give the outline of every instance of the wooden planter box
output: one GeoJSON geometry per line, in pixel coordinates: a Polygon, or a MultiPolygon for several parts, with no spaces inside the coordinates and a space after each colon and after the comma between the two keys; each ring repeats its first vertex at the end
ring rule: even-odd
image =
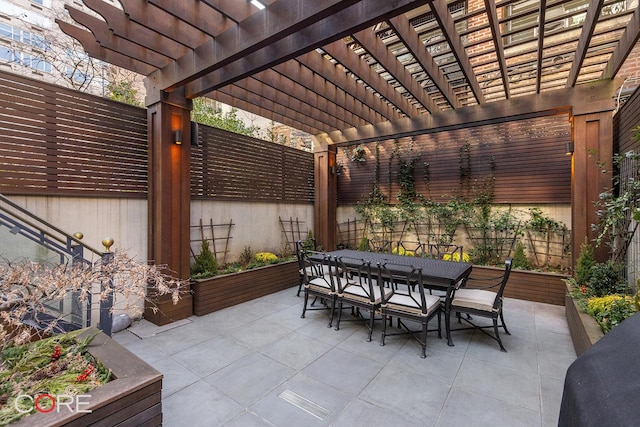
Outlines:
{"type": "MultiPolygon", "coordinates": [[[[111,370],[115,379],[86,393],[89,397],[84,400],[82,410],[91,410],[90,413],[77,413],[69,411],[66,407],[61,407],[59,412],[37,413],[26,416],[10,426],[24,427],[29,426],[75,426],[102,425],[106,426],[127,425],[162,426],[162,406],[161,402],[162,374],[130,352],[114,340],[100,332],[88,347],[89,352],[99,361],[111,370]]],[[[85,334],[96,334],[98,330],[90,327],[85,334]]]]}
{"type": "Polygon", "coordinates": [[[229,274],[217,276],[206,279],[196,279],[192,283],[193,313],[199,317],[215,311],[295,286],[299,283],[298,263],[294,260],[229,274]]]}
{"type": "MultiPolygon", "coordinates": [[[[561,274],[512,269],[505,290],[505,297],[545,303],[557,305],[565,305],[566,285],[563,280],[568,277],[561,274]]],[[[503,268],[474,265],[471,275],[479,278],[496,276],[500,274],[503,268]]]]}
{"type": "Polygon", "coordinates": [[[575,302],[568,293],[568,285],[565,284],[567,292],[565,298],[565,308],[566,316],[570,332],[576,353],[579,356],[587,350],[604,335],[600,326],[593,317],[584,312],[575,302]]]}

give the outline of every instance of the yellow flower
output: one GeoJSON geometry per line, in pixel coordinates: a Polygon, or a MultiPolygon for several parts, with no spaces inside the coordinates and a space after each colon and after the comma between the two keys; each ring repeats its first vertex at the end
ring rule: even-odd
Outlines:
{"type": "Polygon", "coordinates": [[[397,247],[392,250],[392,254],[394,254],[404,256],[415,256],[415,253],[412,251],[405,250],[404,247],[400,246],[398,247],[397,247]]]}
{"type": "Polygon", "coordinates": [[[268,263],[276,261],[278,259],[276,255],[272,253],[268,252],[259,252],[255,254],[255,257],[256,261],[264,263],[268,263]]]}
{"type": "MultiPolygon", "coordinates": [[[[460,260],[460,252],[456,251],[453,255],[449,254],[444,254],[442,259],[446,261],[452,261],[459,262],[460,260]]],[[[470,258],[468,254],[463,252],[462,257],[463,262],[469,263],[470,262],[470,258]]]]}

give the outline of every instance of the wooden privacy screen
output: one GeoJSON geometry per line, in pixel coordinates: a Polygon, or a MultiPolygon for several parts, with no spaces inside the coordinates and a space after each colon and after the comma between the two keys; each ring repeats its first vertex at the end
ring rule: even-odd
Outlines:
{"type": "Polygon", "coordinates": [[[6,73],[0,73],[0,193],[11,194],[83,195],[126,197],[146,197],[147,187],[147,172],[146,113],[143,109],[6,73]]]}
{"type": "Polygon", "coordinates": [[[200,126],[202,147],[192,147],[191,183],[192,197],[237,200],[299,202],[313,203],[314,199],[313,154],[285,146],[209,127],[200,126]]]}
{"type": "Polygon", "coordinates": [[[632,150],[637,150],[639,146],[639,141],[635,139],[637,131],[633,130],[640,125],[640,86],[635,91],[613,118],[613,126],[614,152],[618,152],[623,153],[632,150]]]}
{"type": "MultiPolygon", "coordinates": [[[[148,172],[147,113],[145,109],[136,107],[11,74],[0,71],[0,193],[77,196],[99,196],[147,198],[148,172]]],[[[193,147],[191,163],[191,192],[193,197],[252,201],[313,203],[313,154],[274,143],[199,125],[201,147],[193,147]]]]}
{"type": "Polygon", "coordinates": [[[364,161],[352,161],[353,147],[340,147],[336,160],[342,164],[338,185],[339,204],[353,204],[366,198],[373,188],[374,178],[378,169],[378,181],[387,201],[396,204],[399,188],[397,172],[400,160],[409,161],[415,157],[414,186],[418,193],[434,201],[446,201],[449,197],[463,195],[471,198],[475,189],[482,187],[485,180],[495,177],[495,203],[567,203],[571,201],[571,157],[565,155],[565,143],[571,141],[571,125],[568,114],[562,114],[494,124],[422,135],[406,138],[364,144],[364,161]],[[380,152],[376,163],[376,143],[380,152]]]}

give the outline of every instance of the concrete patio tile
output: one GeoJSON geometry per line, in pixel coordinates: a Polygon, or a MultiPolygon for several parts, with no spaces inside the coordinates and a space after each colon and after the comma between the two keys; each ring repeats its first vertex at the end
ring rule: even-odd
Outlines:
{"type": "Polygon", "coordinates": [[[332,346],[296,332],[293,332],[276,341],[264,347],[259,352],[283,364],[298,370],[303,369],[327,352],[332,349],[332,346]]]}
{"type": "Polygon", "coordinates": [[[466,355],[471,358],[500,365],[505,367],[535,374],[538,372],[538,355],[537,346],[535,340],[528,340],[520,338],[518,335],[521,330],[514,330],[510,336],[503,333],[500,334],[504,345],[507,350],[507,353],[501,351],[497,342],[481,332],[476,332],[466,355]]]}
{"type": "Polygon", "coordinates": [[[111,335],[113,336],[111,337],[120,344],[123,345],[134,342],[140,341],[142,339],[136,335],[130,332],[128,328],[111,335]]]}
{"type": "Polygon", "coordinates": [[[373,404],[356,398],[343,412],[337,422],[332,425],[334,427],[372,426],[391,426],[414,427],[424,427],[425,423],[412,421],[404,416],[406,410],[401,413],[394,412],[373,404]]]}
{"type": "Polygon", "coordinates": [[[320,312],[307,312],[305,320],[307,324],[297,329],[296,332],[310,337],[331,345],[337,345],[355,333],[361,332],[362,326],[361,324],[353,323],[345,324],[338,332],[333,328],[336,326],[328,327],[328,319],[327,314],[323,311],[320,312]]]}
{"type": "Polygon", "coordinates": [[[407,342],[401,351],[397,352],[387,365],[389,367],[417,374],[426,377],[431,377],[436,378],[449,385],[452,385],[456,375],[464,358],[464,355],[447,351],[443,351],[443,349],[435,349],[428,344],[425,359],[421,359],[419,345],[407,342]]]}
{"type": "Polygon", "coordinates": [[[259,316],[238,306],[233,306],[202,316],[193,316],[189,318],[195,323],[199,324],[214,332],[223,333],[236,328],[247,324],[259,318],[259,316]]]}
{"type": "Polygon", "coordinates": [[[564,380],[567,370],[571,363],[577,359],[575,355],[570,355],[545,351],[538,352],[539,366],[539,372],[540,376],[550,377],[562,380],[564,380]]]}
{"type": "Polygon", "coordinates": [[[264,317],[265,320],[272,322],[292,330],[296,330],[303,327],[309,323],[308,318],[301,318],[302,307],[301,303],[300,304],[292,305],[280,311],[264,317]]]}
{"type": "Polygon", "coordinates": [[[173,355],[173,359],[200,377],[204,377],[224,368],[239,359],[250,353],[251,349],[247,346],[223,335],[219,335],[209,340],[181,352],[173,355]]]}
{"type": "MultiPolygon", "coordinates": [[[[357,332],[352,334],[335,347],[358,354],[381,363],[385,363],[393,359],[398,352],[405,344],[407,340],[407,335],[399,336],[387,337],[384,346],[380,345],[381,339],[382,325],[378,321],[373,332],[371,342],[366,342],[368,331],[364,326],[357,332]]],[[[394,328],[388,328],[394,332],[399,331],[394,328]]]]}
{"type": "MultiPolygon", "coordinates": [[[[450,386],[434,377],[425,376],[409,371],[386,366],[367,386],[359,396],[359,398],[382,408],[401,414],[406,418],[415,423],[426,426],[434,425],[449,391],[450,386]]],[[[416,363],[424,362],[417,355],[416,363]]]]}
{"type": "Polygon", "coordinates": [[[262,419],[255,414],[246,411],[241,414],[235,418],[226,423],[222,424],[222,427],[272,427],[272,424],[262,419]]]}
{"type": "Polygon", "coordinates": [[[199,381],[168,397],[163,394],[163,426],[180,426],[199,427],[222,426],[228,421],[236,417],[243,412],[244,408],[204,381],[199,381]]]}
{"type": "Polygon", "coordinates": [[[463,361],[458,374],[454,382],[454,386],[468,391],[477,393],[536,411],[540,410],[540,393],[539,378],[537,373],[523,371],[467,357],[463,361]]]}
{"type": "Polygon", "coordinates": [[[180,327],[161,332],[146,339],[146,341],[158,348],[167,354],[174,354],[199,344],[212,338],[219,333],[206,328],[196,323],[190,322],[190,323],[180,327]]]}
{"type": "Polygon", "coordinates": [[[435,426],[440,427],[465,426],[482,427],[508,426],[513,427],[537,427],[541,425],[539,410],[530,409],[514,404],[509,403],[456,387],[452,387],[441,414],[435,426]]]}
{"type": "Polygon", "coordinates": [[[563,393],[564,379],[553,378],[540,375],[542,399],[542,423],[543,427],[554,427],[558,425],[558,421],[562,397],[563,393]]]}
{"type": "Polygon", "coordinates": [[[565,319],[566,317],[564,310],[559,314],[557,312],[553,312],[546,310],[536,311],[535,318],[535,325],[538,330],[543,330],[560,334],[570,335],[570,332],[567,323],[558,321],[560,319],[565,319]]]}
{"type": "Polygon", "coordinates": [[[144,319],[133,321],[131,325],[127,330],[140,338],[148,338],[157,334],[189,324],[192,322],[188,319],[184,319],[169,323],[165,325],[156,325],[144,319]]]}
{"type": "Polygon", "coordinates": [[[131,341],[123,344],[122,345],[141,359],[150,364],[156,361],[164,359],[168,357],[168,354],[163,351],[164,350],[153,345],[146,340],[136,339],[135,341],[131,341]]]}
{"type": "Polygon", "coordinates": [[[259,353],[250,353],[235,362],[205,378],[206,382],[210,384],[245,407],[250,406],[293,376],[297,371],[259,353]]]}
{"type": "Polygon", "coordinates": [[[162,395],[164,399],[181,390],[199,381],[201,379],[197,375],[174,360],[170,358],[153,361],[150,365],[152,366],[163,374],[162,385],[162,395]]]}
{"type": "MultiPolygon", "coordinates": [[[[306,367],[302,372],[308,376],[329,385],[337,386],[344,392],[355,397],[380,371],[384,365],[371,359],[338,348],[334,348],[306,367]]],[[[372,346],[377,350],[378,345],[371,343],[364,343],[372,346]]]]}
{"type": "Polygon", "coordinates": [[[263,319],[258,319],[239,328],[236,328],[225,332],[225,335],[253,349],[258,349],[270,344],[291,333],[293,330],[281,326],[276,323],[263,319]]]}
{"type": "Polygon", "coordinates": [[[300,426],[311,427],[332,425],[354,397],[342,391],[341,382],[331,385],[326,384],[299,373],[250,408],[250,411],[271,424],[278,427],[300,426]]]}
{"type": "Polygon", "coordinates": [[[565,334],[559,334],[555,332],[550,332],[546,330],[537,330],[537,343],[539,352],[552,352],[564,354],[570,356],[574,356],[576,355],[571,338],[565,334]]]}
{"type": "Polygon", "coordinates": [[[252,313],[260,318],[262,318],[281,311],[290,307],[291,305],[273,299],[269,299],[259,298],[260,299],[253,300],[240,304],[238,308],[239,308],[252,313]]]}

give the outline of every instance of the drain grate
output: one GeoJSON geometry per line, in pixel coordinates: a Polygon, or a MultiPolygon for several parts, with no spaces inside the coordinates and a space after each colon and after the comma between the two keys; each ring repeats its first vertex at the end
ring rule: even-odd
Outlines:
{"type": "Polygon", "coordinates": [[[330,413],[330,411],[290,390],[286,389],[281,394],[280,392],[279,397],[317,418],[323,421],[330,413]]]}

